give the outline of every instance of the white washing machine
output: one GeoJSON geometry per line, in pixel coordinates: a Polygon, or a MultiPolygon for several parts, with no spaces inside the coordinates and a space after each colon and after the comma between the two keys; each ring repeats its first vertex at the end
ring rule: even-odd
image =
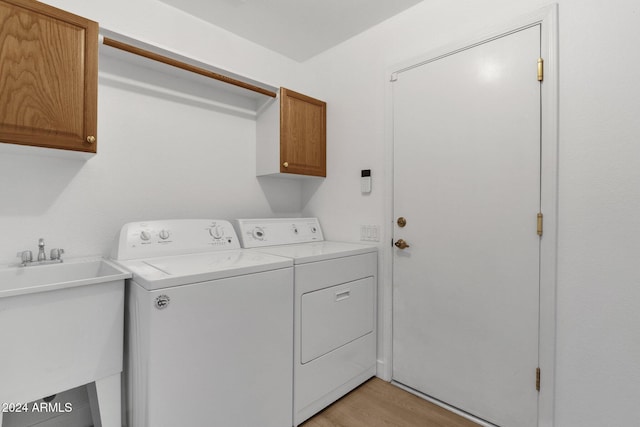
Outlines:
{"type": "Polygon", "coordinates": [[[276,219],[238,219],[236,223],[243,247],[274,255],[291,258],[294,263],[294,405],[293,420],[295,427],[376,374],[376,324],[377,248],[359,244],[325,241],[317,218],[280,218],[276,219]]]}
{"type": "Polygon", "coordinates": [[[215,427],[287,427],[292,425],[293,268],[291,259],[241,249],[235,232],[230,222],[217,220],[170,220],[129,223],[123,226],[113,257],[120,266],[134,274],[127,286],[125,365],[128,427],[210,426],[215,427]]]}

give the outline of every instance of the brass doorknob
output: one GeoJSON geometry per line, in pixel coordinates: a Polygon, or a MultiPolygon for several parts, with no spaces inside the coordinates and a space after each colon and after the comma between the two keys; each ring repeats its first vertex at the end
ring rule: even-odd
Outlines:
{"type": "Polygon", "coordinates": [[[288,162],[284,162],[283,165],[284,168],[288,168],[289,165],[288,162]]]}
{"type": "Polygon", "coordinates": [[[87,136],[86,141],[91,144],[95,143],[96,139],[95,136],[87,136]]]}
{"type": "Polygon", "coordinates": [[[397,248],[402,249],[404,249],[410,247],[403,239],[398,239],[394,244],[397,248]]]}

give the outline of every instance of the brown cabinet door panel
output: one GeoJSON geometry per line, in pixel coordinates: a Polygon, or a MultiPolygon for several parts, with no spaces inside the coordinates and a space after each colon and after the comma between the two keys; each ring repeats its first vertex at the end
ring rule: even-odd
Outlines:
{"type": "Polygon", "coordinates": [[[281,93],[281,143],[280,148],[281,172],[326,177],[326,103],[322,101],[282,88],[281,93]]]}
{"type": "Polygon", "coordinates": [[[97,23],[37,2],[24,0],[0,0],[0,91],[2,98],[0,105],[0,141],[13,143],[92,152],[96,152],[96,144],[87,142],[88,137],[96,137],[97,125],[97,58],[98,28],[97,23]]]}

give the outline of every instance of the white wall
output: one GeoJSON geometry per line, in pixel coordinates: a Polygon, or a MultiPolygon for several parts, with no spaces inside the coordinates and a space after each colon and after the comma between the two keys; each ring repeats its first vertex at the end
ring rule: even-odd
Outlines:
{"type": "MultiPolygon", "coordinates": [[[[28,249],[36,251],[38,238],[44,236],[48,248],[63,247],[67,257],[108,256],[118,231],[124,222],[148,219],[201,217],[206,218],[227,218],[299,215],[302,208],[301,183],[291,180],[257,179],[255,175],[255,120],[223,112],[202,102],[190,102],[142,88],[139,83],[164,83],[206,96],[207,89],[190,85],[148,70],[133,67],[100,54],[98,154],[86,161],[40,155],[50,150],[40,149],[28,150],[13,146],[19,153],[7,153],[5,144],[0,144],[0,253],[0,264],[16,263],[16,251],[28,249]],[[122,84],[122,79],[129,79],[129,84],[122,84]]],[[[102,27],[162,46],[207,63],[276,86],[283,86],[314,95],[299,64],[153,0],[124,1],[47,0],[46,3],[98,21],[102,27]]],[[[86,398],[80,399],[69,419],[46,424],[79,427],[91,424],[86,398]]],[[[37,420],[24,416],[7,417],[6,422],[14,426],[33,425],[37,420]]],[[[72,401],[74,394],[66,393],[56,398],[63,402],[72,401]]]]}
{"type": "MultiPolygon", "coordinates": [[[[153,0],[90,2],[79,0],[50,0],[46,2],[101,22],[104,27],[171,48],[186,55],[277,86],[281,84],[328,101],[328,179],[301,185],[289,182],[257,181],[253,174],[255,128],[248,120],[113,85],[101,77],[99,107],[99,154],[87,162],[26,155],[0,155],[0,263],[13,262],[15,251],[34,247],[38,237],[45,237],[50,245],[63,246],[71,257],[108,253],[117,230],[124,221],[153,217],[184,216],[223,217],[308,214],[320,216],[328,239],[359,240],[359,224],[383,224],[386,201],[391,195],[385,193],[385,91],[387,67],[548,4],[539,0],[429,0],[304,64],[295,63],[153,0]],[[373,192],[365,197],[359,193],[359,169],[372,168],[373,192]],[[220,157],[233,160],[215,163],[220,157]]],[[[562,427],[630,426],[640,424],[636,403],[640,401],[639,276],[636,260],[640,259],[640,200],[639,135],[640,89],[636,72],[640,66],[639,7],[635,1],[560,0],[560,182],[556,425],[562,427]]],[[[385,227],[387,243],[392,228],[385,227]]]]}
{"type": "MultiPolygon", "coordinates": [[[[151,71],[118,62],[101,53],[100,58],[98,137],[98,154],[88,161],[32,155],[34,151],[44,153],[51,150],[18,150],[21,154],[0,154],[0,264],[15,263],[17,250],[37,250],[38,237],[45,237],[47,248],[63,247],[67,257],[108,255],[116,234],[123,223],[135,220],[190,217],[223,218],[298,215],[302,208],[301,183],[291,180],[256,179],[255,174],[255,120],[221,112],[202,103],[188,102],[136,87],[138,82],[149,83],[162,78],[151,71]],[[114,77],[132,80],[130,85],[119,84],[114,77]]],[[[154,0],[91,2],[79,0],[49,0],[49,4],[98,21],[102,27],[165,47],[210,64],[276,86],[285,86],[311,94],[300,64],[256,45],[154,0]]],[[[205,93],[205,88],[192,87],[191,91],[205,93]]]]}
{"type": "MultiPolygon", "coordinates": [[[[640,57],[639,4],[632,0],[619,0],[613,3],[578,0],[559,0],[560,75],[559,230],[557,299],[556,427],[587,427],[640,425],[637,403],[640,399],[640,274],[637,265],[640,258],[640,145],[637,140],[640,133],[640,84],[637,79],[640,57]]],[[[317,73],[318,91],[328,103],[328,179],[318,186],[304,188],[305,213],[320,216],[328,238],[359,239],[359,224],[382,224],[389,194],[384,193],[384,183],[389,171],[385,170],[385,156],[388,149],[385,137],[385,89],[388,67],[537,10],[549,2],[535,0],[426,0],[420,4],[306,63],[309,71],[317,73]],[[361,196],[358,189],[359,169],[366,166],[372,169],[374,190],[370,196],[361,196]]],[[[391,227],[385,227],[385,244],[391,237],[391,227]]],[[[383,291],[388,294],[390,283],[383,283],[383,291]]]]}

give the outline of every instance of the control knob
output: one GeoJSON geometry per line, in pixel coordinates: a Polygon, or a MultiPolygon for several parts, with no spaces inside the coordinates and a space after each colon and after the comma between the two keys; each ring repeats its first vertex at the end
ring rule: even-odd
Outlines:
{"type": "Polygon", "coordinates": [[[150,240],[151,236],[151,234],[147,231],[141,231],[140,235],[140,239],[144,241],[146,241],[150,240]]]}
{"type": "Polygon", "coordinates": [[[165,230],[161,230],[159,233],[159,235],[160,239],[164,240],[168,239],[170,235],[169,231],[165,230]]]}
{"type": "Polygon", "coordinates": [[[212,226],[209,230],[210,235],[215,239],[217,240],[222,238],[224,235],[224,230],[219,226],[212,226]]]}
{"type": "Polygon", "coordinates": [[[257,240],[263,240],[264,238],[264,231],[261,227],[257,227],[253,229],[252,236],[257,240]]]}

